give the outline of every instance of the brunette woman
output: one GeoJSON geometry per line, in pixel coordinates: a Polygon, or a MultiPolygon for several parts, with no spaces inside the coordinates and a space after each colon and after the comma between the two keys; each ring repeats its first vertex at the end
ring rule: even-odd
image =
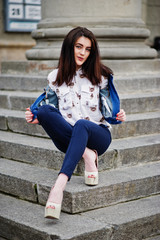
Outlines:
{"type": "MultiPolygon", "coordinates": [[[[52,105],[44,105],[39,108],[36,119],[32,122],[33,114],[28,107],[25,115],[28,123],[39,123],[45,130],[59,150],[65,153],[65,157],[57,179],[50,193],[45,209],[45,217],[50,218],[59,218],[63,196],[63,192],[67,183],[70,179],[76,166],[82,157],[83,157],[85,165],[85,184],[90,185],[98,185],[98,156],[104,153],[108,148],[111,142],[110,124],[105,120],[100,108],[100,102],[99,95],[100,89],[107,88],[109,77],[113,74],[112,70],[102,64],[100,60],[99,52],[97,42],[92,32],[85,28],[77,27],[69,32],[63,42],[59,61],[58,68],[54,70],[48,75],[49,87],[56,93],[58,104],[58,108],[52,105]]],[[[121,109],[117,114],[117,121],[125,121],[126,117],[124,110],[121,109]]]]}

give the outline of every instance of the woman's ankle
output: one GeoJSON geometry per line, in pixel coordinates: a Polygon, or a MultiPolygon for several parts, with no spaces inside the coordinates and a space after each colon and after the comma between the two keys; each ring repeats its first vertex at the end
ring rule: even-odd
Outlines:
{"type": "Polygon", "coordinates": [[[63,192],[66,186],[68,180],[68,176],[64,175],[66,174],[61,173],[61,175],[60,173],[56,181],[54,186],[53,186],[51,190],[48,198],[48,202],[52,202],[54,203],[61,204],[61,203],[63,199],[63,192]]]}
{"type": "Polygon", "coordinates": [[[84,153],[83,156],[85,164],[85,171],[90,172],[97,172],[98,170],[96,165],[96,161],[95,163],[97,156],[96,152],[90,149],[86,148],[84,153]]]}
{"type": "Polygon", "coordinates": [[[63,193],[62,189],[57,189],[53,187],[50,192],[47,202],[53,202],[51,203],[61,204],[63,199],[63,193]]]}
{"type": "Polygon", "coordinates": [[[68,176],[63,173],[61,173],[59,174],[54,186],[55,188],[59,188],[63,190],[63,192],[65,188],[68,181],[68,176]]]}

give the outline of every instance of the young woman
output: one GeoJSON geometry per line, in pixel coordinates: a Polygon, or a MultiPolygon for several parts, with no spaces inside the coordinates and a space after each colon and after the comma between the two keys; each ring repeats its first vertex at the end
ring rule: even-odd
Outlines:
{"type": "MultiPolygon", "coordinates": [[[[109,77],[112,73],[111,69],[103,65],[100,61],[99,51],[96,39],[92,32],[85,28],[77,27],[69,32],[65,38],[62,47],[59,61],[58,68],[52,71],[48,76],[49,86],[56,94],[58,101],[58,109],[50,105],[44,105],[39,108],[36,119],[32,122],[33,114],[28,107],[25,114],[27,123],[39,123],[45,130],[59,150],[65,153],[63,164],[53,188],[51,190],[45,209],[45,217],[50,218],[59,218],[61,209],[61,205],[63,197],[63,192],[67,183],[70,179],[76,166],[82,157],[83,157],[85,164],[85,183],[88,185],[94,185],[98,184],[98,156],[104,153],[110,145],[111,141],[110,124],[106,121],[105,121],[100,109],[99,90],[107,87],[109,77]]],[[[120,121],[125,121],[126,117],[124,110],[121,109],[116,119],[120,121]]]]}

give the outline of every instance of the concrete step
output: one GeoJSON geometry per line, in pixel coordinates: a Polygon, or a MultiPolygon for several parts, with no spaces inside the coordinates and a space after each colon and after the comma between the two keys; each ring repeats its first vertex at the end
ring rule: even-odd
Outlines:
{"type": "MultiPolygon", "coordinates": [[[[115,76],[119,76],[123,77],[126,75],[135,76],[135,75],[139,76],[144,74],[147,75],[159,74],[160,70],[160,61],[157,57],[156,59],[137,59],[127,60],[129,59],[124,60],[118,59],[120,60],[112,60],[108,59],[103,61],[104,64],[112,69],[115,75],[115,76]]],[[[59,61],[55,60],[44,60],[40,61],[28,60],[26,61],[3,61],[1,65],[2,66],[1,70],[2,74],[21,75],[25,75],[30,76],[37,75],[46,76],[53,68],[57,67],[59,61]]]]}
{"type": "Polygon", "coordinates": [[[1,74],[0,77],[0,89],[2,90],[6,90],[23,91],[43,91],[44,87],[47,85],[47,81],[46,76],[29,76],[21,75],[5,74],[1,74]]]}
{"type": "Polygon", "coordinates": [[[160,240],[160,235],[155,236],[144,239],[147,240],[160,240]]]}
{"type": "Polygon", "coordinates": [[[37,92],[15,91],[1,91],[0,93],[0,97],[1,107],[5,109],[20,110],[25,111],[26,108],[30,106],[41,93],[42,92],[37,92]]]}
{"type": "Polygon", "coordinates": [[[145,113],[129,114],[127,116],[127,120],[123,123],[122,124],[113,126],[112,133],[113,139],[116,139],[129,137],[147,134],[151,134],[158,133],[160,132],[160,112],[147,112],[149,113],[145,113]]]}
{"type": "Polygon", "coordinates": [[[1,231],[0,235],[4,238],[11,240],[15,239],[18,240],[50,240],[48,239],[79,240],[81,239],[86,240],[92,239],[93,240],[141,240],[148,237],[159,234],[160,230],[160,197],[159,195],[139,200],[108,207],[102,209],[96,210],[81,214],[70,215],[62,212],[60,220],[51,220],[43,218],[44,211],[44,207],[25,201],[1,194],[0,197],[0,227],[1,231]]]}
{"type": "MultiPolygon", "coordinates": [[[[71,180],[68,184],[64,193],[64,197],[62,210],[69,213],[78,213],[119,203],[137,199],[160,193],[160,162],[153,163],[149,163],[137,166],[127,167],[103,172],[99,174],[99,184],[94,187],[89,187],[84,184],[84,177],[78,176],[73,176],[71,180]]],[[[57,177],[58,171],[31,165],[2,158],[0,160],[0,191],[20,198],[26,200],[45,205],[51,188],[57,177]]]]}
{"type": "Polygon", "coordinates": [[[135,74],[128,76],[122,75],[124,76],[115,76],[114,79],[114,83],[116,88],[119,93],[130,93],[147,92],[152,90],[152,91],[160,89],[160,74],[152,73],[150,74],[135,74]]]}
{"type": "MultiPolygon", "coordinates": [[[[134,94],[120,94],[121,104],[121,108],[125,109],[126,113],[138,113],[152,111],[158,110],[160,105],[160,93],[158,92],[150,92],[144,93],[144,91],[142,95],[142,93],[134,94]]],[[[14,110],[21,110],[23,111],[34,102],[37,97],[43,92],[39,92],[13,91],[2,91],[1,90],[0,95],[1,108],[11,109],[14,110]]]]}
{"type": "MultiPolygon", "coordinates": [[[[112,135],[113,139],[116,139],[129,137],[147,134],[152,134],[160,132],[160,127],[159,129],[160,121],[160,112],[147,112],[149,113],[129,114],[127,116],[127,120],[123,123],[119,125],[113,125],[112,128],[112,135]]],[[[0,109],[0,129],[3,130],[8,130],[13,132],[27,134],[37,136],[43,136],[47,137],[47,135],[41,126],[33,124],[28,124],[25,119],[25,111],[20,111],[5,109],[0,109]]]]}
{"type": "Polygon", "coordinates": [[[148,112],[152,112],[158,110],[160,105],[160,91],[158,92],[154,91],[156,92],[147,92],[132,94],[120,94],[121,106],[121,108],[123,108],[127,114],[137,113],[148,112]]]}
{"type": "Polygon", "coordinates": [[[110,235],[111,227],[108,227],[104,224],[95,220],[89,219],[78,214],[76,215],[72,215],[64,213],[61,213],[61,217],[60,221],[44,219],[44,207],[35,204],[20,200],[4,195],[0,195],[0,202],[1,206],[0,213],[0,227],[1,231],[0,234],[8,240],[14,240],[12,239],[21,240],[48,240],[53,239],[58,240],[59,239],[68,240],[77,240],[84,239],[82,240],[94,239],[98,239],[103,240],[110,235]]]}
{"type": "MultiPolygon", "coordinates": [[[[56,170],[60,169],[65,155],[56,148],[51,140],[46,138],[42,138],[30,136],[4,131],[0,131],[0,156],[4,158],[11,159],[44,167],[51,168],[56,170]]],[[[99,157],[99,171],[103,171],[109,169],[111,169],[123,166],[130,166],[142,163],[156,161],[160,160],[160,134],[153,134],[151,135],[141,136],[130,138],[113,140],[108,150],[104,154],[99,157]]],[[[82,159],[76,168],[75,173],[82,174],[84,170],[84,165],[82,159]]]]}
{"type": "MultiPolygon", "coordinates": [[[[134,74],[132,75],[114,76],[114,82],[115,86],[119,93],[130,93],[151,91],[157,91],[157,89],[160,89],[160,73],[156,73],[145,74],[134,74]]],[[[47,73],[40,75],[26,75],[22,73],[20,74],[12,74],[6,73],[0,75],[0,89],[2,90],[6,90],[27,91],[43,91],[44,88],[47,84],[47,77],[48,73],[47,73]]],[[[7,69],[8,72],[11,69],[7,69]]]]}
{"type": "Polygon", "coordinates": [[[137,201],[133,201],[126,203],[109,207],[96,210],[81,214],[83,216],[90,217],[94,220],[100,221],[110,226],[114,226],[114,231],[111,238],[113,240],[142,240],[150,236],[154,236],[160,234],[160,195],[142,199],[137,201]]]}

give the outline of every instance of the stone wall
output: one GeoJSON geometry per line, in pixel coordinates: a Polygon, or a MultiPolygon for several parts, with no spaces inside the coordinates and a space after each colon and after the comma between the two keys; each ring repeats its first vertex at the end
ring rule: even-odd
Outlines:
{"type": "Polygon", "coordinates": [[[145,22],[147,27],[151,32],[149,39],[148,38],[147,43],[151,46],[153,46],[154,38],[158,36],[160,37],[160,1],[158,0],[142,0],[142,17],[144,21],[145,22]]]}
{"type": "Polygon", "coordinates": [[[35,45],[35,41],[31,38],[31,34],[29,33],[20,33],[16,32],[16,33],[9,32],[5,32],[4,23],[4,11],[3,0],[0,0],[0,63],[1,61],[12,60],[24,60],[26,59],[25,54],[26,50],[31,48],[35,45]]]}

